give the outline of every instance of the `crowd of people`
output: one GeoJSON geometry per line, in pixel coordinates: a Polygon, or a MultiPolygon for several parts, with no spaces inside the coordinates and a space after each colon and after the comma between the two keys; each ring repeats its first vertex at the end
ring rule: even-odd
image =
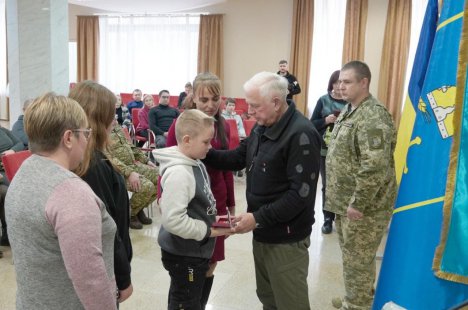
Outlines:
{"type": "Polygon", "coordinates": [[[160,90],[158,105],[154,106],[154,97],[135,88],[132,101],[125,105],[120,98],[99,83],[87,81],[76,84],[67,97],[50,93],[26,102],[14,132],[22,131],[24,136],[16,136],[5,128],[0,128],[0,151],[3,156],[28,148],[32,154],[21,166],[11,184],[1,168],[0,200],[1,246],[10,245],[14,256],[17,285],[17,308],[62,309],[65,303],[69,309],[115,309],[133,294],[131,264],[133,253],[129,229],[141,229],[153,221],[143,211],[160,196],[161,225],[158,237],[162,263],[169,275],[168,309],[205,309],[212,287],[217,264],[225,259],[224,241],[226,236],[253,232],[252,249],[258,298],[265,309],[310,309],[308,282],[310,234],[315,221],[314,210],[318,178],[322,179],[324,221],[321,233],[332,234],[334,221],[342,253],[345,295],[331,300],[333,307],[346,310],[368,309],[372,307],[376,252],[390,219],[396,192],[394,165],[395,130],[391,116],[383,105],[369,93],[371,74],[367,64],[354,60],[331,74],[326,94],[320,97],[310,120],[300,113],[292,99],[301,90],[298,81],[288,70],[287,61],[281,60],[278,73],[259,72],[243,85],[249,116],[257,121],[255,128],[247,136],[235,108],[235,101],[228,97],[222,110],[221,80],[213,73],[202,73],[185,86],[185,93],[177,108],[169,106],[169,90],[160,90]],[[155,147],[151,157],[128,139],[125,130],[132,125],[132,109],[138,109],[139,122],[135,133],[149,140],[151,131],[155,133],[155,147]],[[246,171],[246,212],[236,214],[233,171],[246,171]],[[237,148],[230,149],[231,129],[224,119],[235,119],[241,140],[237,148]],[[55,281],[48,280],[52,273],[55,281]]]}

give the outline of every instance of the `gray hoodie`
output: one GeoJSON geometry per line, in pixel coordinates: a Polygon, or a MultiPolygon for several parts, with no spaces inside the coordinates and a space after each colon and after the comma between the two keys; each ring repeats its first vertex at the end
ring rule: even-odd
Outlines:
{"type": "Polygon", "coordinates": [[[211,224],[215,221],[216,211],[216,202],[211,191],[209,177],[205,167],[201,161],[192,159],[180,152],[177,146],[154,150],[153,155],[160,164],[161,183],[162,193],[160,203],[162,215],[162,223],[158,238],[158,243],[162,249],[172,254],[184,256],[211,258],[215,242],[215,238],[209,238],[211,224]]]}

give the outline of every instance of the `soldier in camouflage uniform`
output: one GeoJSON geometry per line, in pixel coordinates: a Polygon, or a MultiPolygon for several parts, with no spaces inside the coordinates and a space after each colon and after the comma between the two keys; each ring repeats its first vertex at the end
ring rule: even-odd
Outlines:
{"type": "Polygon", "coordinates": [[[341,69],[339,81],[343,99],[349,102],[337,120],[333,131],[326,161],[327,172],[327,197],[325,209],[336,214],[336,226],[342,251],[345,298],[334,298],[332,302],[334,307],[346,310],[363,309],[370,309],[372,305],[376,267],[375,263],[376,253],[391,216],[396,194],[396,184],[393,155],[396,141],[396,133],[391,116],[384,106],[369,93],[370,71],[366,64],[358,61],[352,61],[341,69]]]}
{"type": "Polygon", "coordinates": [[[121,127],[115,123],[111,133],[111,140],[108,156],[113,164],[124,177],[126,181],[127,190],[134,192],[130,200],[131,210],[131,216],[130,227],[134,229],[141,229],[143,224],[151,224],[152,220],[145,215],[143,209],[156,200],[157,190],[157,181],[159,174],[159,170],[138,147],[135,146],[128,141],[121,127]]]}

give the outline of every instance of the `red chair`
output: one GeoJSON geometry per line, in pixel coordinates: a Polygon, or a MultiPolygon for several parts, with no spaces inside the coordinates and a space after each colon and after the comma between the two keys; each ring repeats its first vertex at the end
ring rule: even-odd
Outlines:
{"type": "Polygon", "coordinates": [[[244,119],[243,121],[244,127],[246,134],[246,136],[249,136],[252,130],[255,126],[256,124],[256,120],[251,119],[253,120],[244,119]]]}
{"type": "Polygon", "coordinates": [[[169,101],[169,106],[176,108],[178,108],[178,102],[179,96],[172,96],[171,94],[169,101]]]}
{"type": "Polygon", "coordinates": [[[230,138],[229,149],[234,149],[238,147],[240,142],[240,140],[236,122],[234,119],[225,119],[226,123],[229,125],[230,129],[230,138]]]}
{"type": "Polygon", "coordinates": [[[120,93],[121,99],[123,104],[126,106],[129,102],[133,100],[133,94],[131,93],[120,93]]]}
{"type": "Polygon", "coordinates": [[[6,176],[10,182],[11,182],[14,176],[20,167],[24,160],[26,160],[30,155],[31,157],[31,153],[28,149],[23,151],[18,152],[11,154],[7,154],[2,157],[2,161],[4,168],[6,176]]]}
{"type": "Polygon", "coordinates": [[[138,127],[139,121],[138,112],[142,109],[138,108],[133,108],[132,111],[132,116],[133,130],[132,130],[134,135],[133,138],[134,141],[139,142],[146,142],[147,140],[146,138],[142,136],[138,136],[136,133],[136,128],[138,127]]]}

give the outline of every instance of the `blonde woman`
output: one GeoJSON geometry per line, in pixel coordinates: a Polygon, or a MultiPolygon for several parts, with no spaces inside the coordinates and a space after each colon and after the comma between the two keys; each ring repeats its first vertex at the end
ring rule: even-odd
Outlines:
{"type": "Polygon", "coordinates": [[[78,103],[66,97],[48,93],[34,101],[26,111],[24,121],[32,155],[22,164],[11,184],[6,199],[6,213],[9,225],[10,242],[15,261],[17,288],[16,309],[116,309],[116,286],[114,276],[114,240],[116,225],[107,212],[104,204],[93,192],[87,184],[71,171],[79,166],[85,156],[89,137],[92,131],[88,126],[86,115],[78,103]]]}

